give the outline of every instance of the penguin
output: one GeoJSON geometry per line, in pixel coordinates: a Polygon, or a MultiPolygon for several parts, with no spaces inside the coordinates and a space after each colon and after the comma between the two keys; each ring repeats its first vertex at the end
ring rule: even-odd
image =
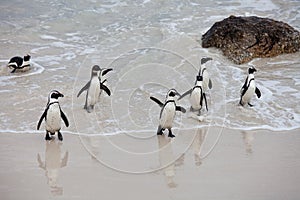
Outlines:
{"type": "Polygon", "coordinates": [[[209,57],[206,57],[201,59],[201,67],[199,72],[199,76],[201,75],[203,78],[203,88],[205,93],[208,89],[212,89],[212,82],[210,78],[209,74],[206,69],[205,63],[213,59],[209,57]]]}
{"type": "Polygon", "coordinates": [[[254,94],[255,93],[259,99],[261,97],[261,93],[259,89],[256,86],[254,76],[254,72],[256,72],[256,70],[252,65],[249,69],[248,67],[248,75],[246,79],[244,84],[241,89],[240,92],[241,95],[239,104],[242,106],[243,106],[246,104],[248,104],[251,108],[253,105],[249,103],[251,99],[254,94]]]}
{"type": "Polygon", "coordinates": [[[176,95],[180,96],[180,94],[174,89],[170,89],[167,94],[166,96],[165,103],[162,103],[161,101],[156,98],[151,96],[150,99],[157,103],[162,109],[161,110],[159,120],[159,125],[157,131],[157,135],[162,135],[164,130],[167,129],[168,129],[169,132],[168,137],[174,137],[176,136],[172,134],[172,129],[171,131],[173,121],[176,113],[176,111],[180,111],[184,113],[186,112],[185,108],[176,105],[175,98],[176,95]]]}
{"type": "Polygon", "coordinates": [[[178,98],[178,100],[182,99],[184,97],[189,94],[190,94],[190,102],[191,104],[190,111],[195,112],[193,111],[198,111],[198,113],[199,117],[201,113],[201,109],[203,108],[203,99],[206,107],[207,112],[208,110],[206,96],[206,95],[203,88],[203,77],[199,75],[196,76],[195,86],[191,89],[186,92],[178,98]]]}
{"type": "Polygon", "coordinates": [[[10,60],[7,65],[9,68],[13,68],[14,69],[10,72],[13,73],[17,70],[24,71],[28,71],[30,66],[30,59],[31,57],[28,53],[24,58],[17,56],[14,57],[10,59],[10,60]]]}
{"type": "Polygon", "coordinates": [[[101,87],[100,96],[102,92],[103,89],[108,95],[109,97],[111,94],[110,90],[109,89],[106,85],[107,84],[105,84],[107,80],[105,76],[107,73],[113,70],[112,68],[102,68],[101,70],[100,68],[99,79],[101,84],[100,89],[101,87]]]}
{"type": "Polygon", "coordinates": [[[58,138],[61,142],[63,139],[63,137],[60,131],[61,127],[61,120],[62,118],[67,128],[69,125],[69,123],[67,118],[63,111],[62,111],[59,103],[58,100],[59,97],[64,97],[64,95],[60,93],[60,92],[56,90],[52,90],[49,94],[48,98],[48,102],[46,108],[39,121],[37,126],[37,130],[39,130],[41,123],[45,117],[45,123],[46,133],[45,140],[51,140],[51,135],[49,134],[54,135],[56,131],[58,134],[58,138]]]}
{"type": "MultiPolygon", "coordinates": [[[[98,65],[94,65],[92,68],[91,77],[89,82],[81,89],[77,95],[78,98],[82,92],[86,90],[87,90],[86,99],[84,107],[84,109],[86,109],[89,114],[94,107],[94,106],[98,100],[101,90],[104,90],[110,97],[111,92],[110,91],[104,84],[105,80],[101,82],[100,77],[102,76],[100,72],[102,71],[98,65]]],[[[105,70],[103,70],[103,76],[108,72],[105,70]]]]}

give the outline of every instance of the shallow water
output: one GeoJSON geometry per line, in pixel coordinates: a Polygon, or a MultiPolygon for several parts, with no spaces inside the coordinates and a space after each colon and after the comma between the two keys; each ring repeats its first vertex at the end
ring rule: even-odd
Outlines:
{"type": "MultiPolygon", "coordinates": [[[[174,129],[192,129],[205,126],[218,126],[243,130],[267,129],[276,131],[300,128],[299,88],[300,73],[298,68],[300,63],[299,57],[300,53],[279,56],[274,58],[256,59],[249,63],[238,66],[229,61],[216,49],[203,49],[200,44],[201,36],[216,22],[233,14],[244,16],[254,15],[272,18],[283,21],[300,30],[300,1],[289,1],[282,3],[278,1],[239,1],[235,0],[221,1],[164,1],[160,0],[138,1],[65,1],[57,0],[55,1],[36,1],[30,4],[20,1],[1,1],[0,39],[1,43],[0,58],[0,91],[1,97],[0,132],[9,132],[16,133],[35,132],[37,122],[44,109],[49,91],[56,88],[66,96],[60,100],[62,108],[71,122],[71,127],[62,129],[65,133],[78,134],[112,134],[125,133],[137,137],[147,138],[155,135],[160,110],[158,106],[149,99],[150,94],[163,100],[168,88],[176,88],[181,94],[193,86],[201,57],[212,57],[213,61],[206,66],[212,78],[213,87],[208,96],[208,112],[203,112],[204,122],[189,118],[189,114],[178,114],[175,120],[174,129]],[[77,93],[89,79],[91,67],[95,64],[106,68],[110,67],[115,70],[108,74],[108,85],[112,92],[112,97],[102,94],[100,100],[93,113],[88,114],[83,110],[84,95],[76,98],[77,93]],[[246,77],[247,69],[251,65],[257,67],[256,82],[262,93],[262,97],[258,100],[255,96],[252,101],[255,107],[238,107],[239,91],[246,77]],[[5,65],[11,56],[31,53],[34,69],[25,73],[10,74],[5,65]]],[[[186,98],[177,103],[189,109],[189,103],[186,98]]]]}

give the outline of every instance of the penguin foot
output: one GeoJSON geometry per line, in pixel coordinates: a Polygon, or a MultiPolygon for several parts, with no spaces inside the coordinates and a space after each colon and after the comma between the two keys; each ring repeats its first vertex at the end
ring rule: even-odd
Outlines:
{"type": "Polygon", "coordinates": [[[156,135],[163,135],[163,132],[161,131],[156,133],[158,134],[156,135]]]}
{"type": "Polygon", "coordinates": [[[53,138],[51,137],[50,137],[49,133],[46,133],[45,140],[51,140],[53,138]]]}
{"type": "Polygon", "coordinates": [[[249,103],[247,104],[251,107],[252,107],[255,106],[249,103]]]}
{"type": "Polygon", "coordinates": [[[169,131],[168,137],[171,137],[172,138],[176,136],[172,134],[172,130],[170,129],[168,129],[169,131]]]}
{"type": "Polygon", "coordinates": [[[174,137],[176,136],[171,133],[169,133],[168,136],[169,137],[173,138],[174,137]]]}
{"type": "Polygon", "coordinates": [[[59,131],[58,134],[58,139],[61,141],[63,141],[63,137],[61,133],[59,131]]]}

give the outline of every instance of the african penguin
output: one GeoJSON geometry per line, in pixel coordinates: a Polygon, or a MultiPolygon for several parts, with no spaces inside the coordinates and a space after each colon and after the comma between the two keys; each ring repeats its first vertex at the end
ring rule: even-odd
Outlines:
{"type": "Polygon", "coordinates": [[[81,89],[77,95],[78,98],[82,92],[86,90],[87,90],[86,99],[84,107],[84,109],[86,109],[89,114],[94,107],[94,106],[97,102],[102,88],[108,95],[110,95],[110,91],[101,81],[99,77],[101,77],[100,73],[101,71],[100,67],[98,65],[94,65],[92,68],[90,81],[81,89]]]}
{"type": "Polygon", "coordinates": [[[203,78],[203,88],[205,93],[208,89],[212,89],[212,82],[210,78],[208,71],[207,73],[206,65],[205,65],[208,61],[212,60],[212,58],[206,57],[201,59],[201,67],[199,72],[199,76],[202,76],[203,78]]]}
{"type": "Polygon", "coordinates": [[[203,108],[203,99],[205,102],[206,109],[208,112],[207,102],[205,93],[203,89],[203,77],[199,75],[196,78],[195,85],[194,87],[186,92],[178,98],[178,100],[182,99],[184,97],[189,94],[190,96],[190,100],[191,106],[190,111],[195,112],[193,111],[198,111],[198,115],[202,114],[201,113],[201,109],[203,108]]]}
{"type": "Polygon", "coordinates": [[[14,56],[16,57],[11,58],[7,65],[8,67],[14,69],[10,72],[13,73],[17,70],[22,71],[28,71],[30,67],[30,60],[31,56],[27,54],[24,58],[18,56],[14,56]]]}
{"type": "Polygon", "coordinates": [[[239,104],[243,106],[246,104],[247,104],[251,107],[254,105],[250,104],[250,102],[251,99],[255,92],[258,98],[262,97],[261,96],[261,93],[259,89],[256,86],[254,76],[254,72],[256,72],[256,70],[255,68],[251,66],[248,70],[248,75],[243,86],[240,91],[241,95],[239,104]]]}
{"type": "Polygon", "coordinates": [[[167,94],[166,96],[165,103],[163,103],[159,100],[154,97],[151,96],[150,99],[157,103],[161,108],[162,108],[160,113],[159,124],[157,132],[157,135],[162,135],[164,130],[167,129],[168,129],[169,132],[168,137],[174,137],[176,136],[172,134],[172,129],[171,131],[173,121],[175,116],[176,111],[180,111],[184,113],[187,111],[182,107],[176,105],[175,98],[176,95],[180,96],[180,94],[174,89],[170,89],[167,94]]]}
{"type": "Polygon", "coordinates": [[[57,132],[58,134],[58,139],[62,141],[63,137],[61,133],[60,134],[61,124],[61,120],[62,118],[67,128],[69,125],[68,119],[61,109],[58,99],[60,97],[64,97],[64,95],[60,93],[60,92],[56,90],[52,90],[49,94],[48,98],[48,102],[46,108],[39,121],[37,126],[37,130],[39,130],[41,123],[45,117],[45,124],[46,134],[45,139],[47,140],[51,140],[51,138],[50,134],[53,135],[57,132]]]}

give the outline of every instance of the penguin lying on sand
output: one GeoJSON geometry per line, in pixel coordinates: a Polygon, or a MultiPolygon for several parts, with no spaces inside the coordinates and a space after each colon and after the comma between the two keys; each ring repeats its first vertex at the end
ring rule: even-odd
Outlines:
{"type": "Polygon", "coordinates": [[[207,112],[208,111],[207,102],[205,93],[203,89],[203,77],[199,75],[197,75],[195,85],[194,87],[186,92],[178,98],[178,100],[182,99],[184,97],[189,94],[190,96],[190,100],[191,106],[190,111],[195,112],[193,111],[197,111],[199,112],[198,114],[200,117],[201,111],[201,110],[203,107],[203,99],[206,107],[207,112]]]}
{"type": "Polygon", "coordinates": [[[62,141],[63,137],[61,133],[60,134],[61,124],[61,120],[62,118],[64,122],[67,127],[70,125],[66,116],[61,109],[58,100],[59,97],[64,97],[64,95],[60,93],[60,92],[56,90],[52,90],[49,95],[48,98],[48,102],[46,108],[39,121],[37,126],[37,130],[39,130],[41,123],[45,117],[45,122],[46,134],[45,139],[47,140],[51,140],[51,135],[49,134],[54,135],[56,131],[58,134],[58,139],[62,141]]]}
{"type": "Polygon", "coordinates": [[[106,81],[106,79],[102,81],[102,80],[99,79],[106,74],[108,72],[112,70],[113,69],[103,69],[102,71],[98,65],[94,65],[92,69],[90,81],[81,89],[77,95],[78,98],[82,92],[86,90],[87,90],[86,99],[84,107],[84,109],[86,109],[89,114],[94,107],[95,103],[96,104],[101,93],[101,90],[103,90],[110,96],[111,93],[107,86],[104,84],[106,81]]]}
{"type": "Polygon", "coordinates": [[[14,57],[10,59],[10,60],[7,65],[9,68],[13,68],[14,69],[10,72],[13,73],[17,70],[24,71],[28,71],[30,67],[30,60],[31,56],[27,54],[24,58],[17,56],[14,57]]]}
{"type": "Polygon", "coordinates": [[[254,72],[256,72],[256,70],[254,67],[250,67],[248,70],[248,75],[243,86],[240,91],[241,95],[240,101],[239,104],[243,106],[246,104],[247,104],[251,107],[254,105],[250,104],[250,101],[254,94],[255,93],[259,99],[261,97],[261,93],[259,89],[256,86],[254,76],[254,72]]]}
{"type": "Polygon", "coordinates": [[[174,89],[172,89],[168,91],[166,98],[165,103],[163,103],[159,100],[154,97],[151,96],[150,99],[157,103],[161,108],[162,108],[160,113],[159,124],[157,132],[157,135],[162,135],[164,130],[167,129],[168,129],[169,133],[168,136],[170,137],[174,137],[176,136],[172,134],[172,129],[171,131],[173,121],[176,113],[176,111],[180,111],[184,113],[187,111],[182,107],[176,105],[175,101],[175,97],[176,95],[180,96],[180,94],[174,89]]]}

